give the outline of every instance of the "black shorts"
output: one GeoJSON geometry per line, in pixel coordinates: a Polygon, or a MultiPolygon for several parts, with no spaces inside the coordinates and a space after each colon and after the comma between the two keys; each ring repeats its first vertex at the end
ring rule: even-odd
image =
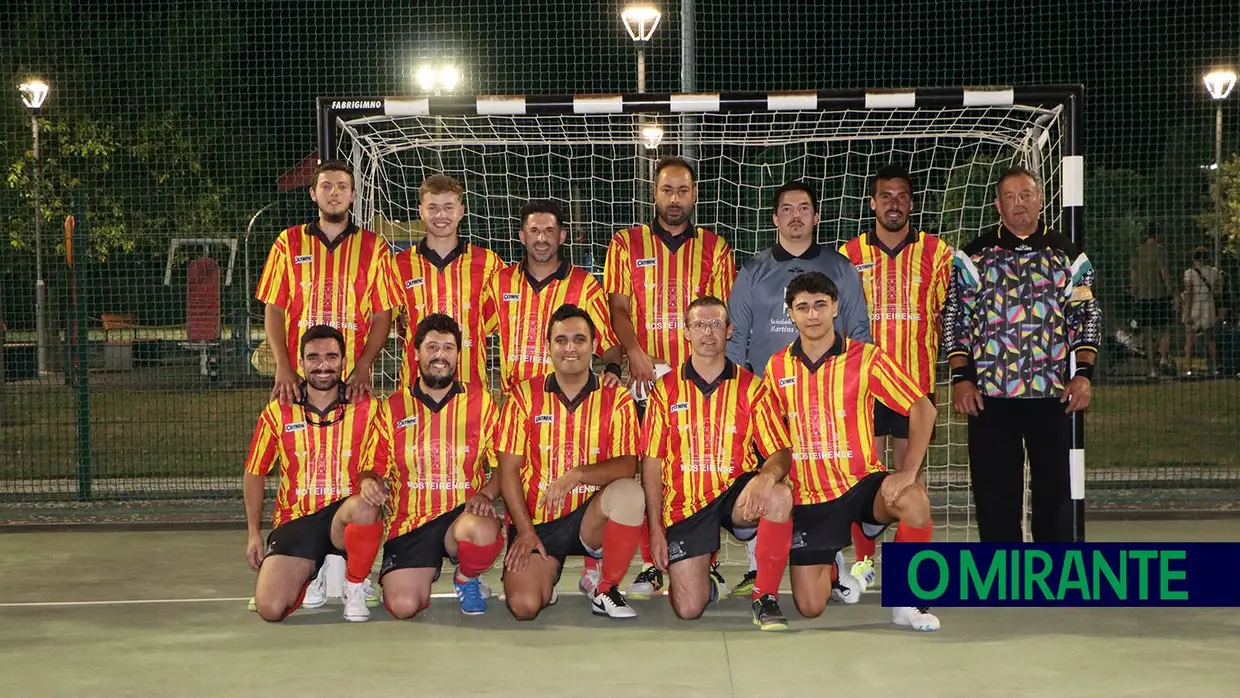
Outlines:
{"type": "MultiPolygon", "coordinates": [[[[534,529],[549,556],[557,559],[562,566],[567,556],[587,556],[601,560],[602,550],[590,550],[582,542],[580,536],[581,526],[588,508],[595,497],[599,495],[600,489],[571,513],[554,520],[534,525],[534,529]]],[[[510,524],[508,531],[509,544],[517,538],[517,529],[510,524]]],[[[532,554],[538,554],[535,550],[532,554]]]]}
{"type": "MultiPolygon", "coordinates": [[[[895,438],[908,439],[909,418],[907,415],[902,415],[887,406],[880,401],[875,400],[874,415],[874,424],[875,438],[889,435],[895,438]]],[[[927,396],[931,402],[937,406],[935,393],[931,392],[927,396]]],[[[933,443],[937,429],[937,424],[931,435],[931,441],[933,443]]]]}
{"type": "Polygon", "coordinates": [[[743,543],[756,535],[757,529],[738,529],[732,519],[732,512],[736,502],[745,486],[758,473],[751,471],[742,474],[715,500],[690,516],[669,526],[666,532],[669,564],[696,557],[715,553],[720,548],[720,528],[726,530],[743,543]]]}
{"type": "Polygon", "coordinates": [[[464,504],[447,513],[443,514],[415,529],[385,542],[383,547],[380,580],[386,574],[394,570],[412,568],[435,568],[436,572],[432,582],[438,580],[443,559],[447,559],[457,565],[457,560],[448,555],[445,544],[446,535],[450,527],[464,510],[464,504]]]}
{"type": "Polygon", "coordinates": [[[1160,328],[1175,324],[1176,314],[1170,298],[1162,298],[1160,299],[1136,299],[1133,308],[1133,314],[1139,329],[1160,328]]]}
{"type": "Polygon", "coordinates": [[[854,522],[862,524],[863,533],[872,540],[881,536],[889,524],[877,521],[873,515],[874,503],[887,472],[876,472],[868,475],[860,480],[842,496],[832,501],[793,506],[793,532],[789,564],[795,566],[819,565],[832,563],[837,553],[851,544],[851,527],[854,522]]]}
{"type": "Polygon", "coordinates": [[[279,526],[271,531],[268,536],[265,556],[280,555],[312,560],[316,564],[308,579],[315,579],[328,554],[334,554],[344,557],[346,553],[334,546],[331,540],[332,524],[336,513],[348,498],[343,498],[312,514],[304,516],[279,526]]]}

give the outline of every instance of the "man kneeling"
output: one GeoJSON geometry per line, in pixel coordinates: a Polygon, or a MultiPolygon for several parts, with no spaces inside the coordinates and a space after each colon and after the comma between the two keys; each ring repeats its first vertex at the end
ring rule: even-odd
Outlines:
{"type": "Polygon", "coordinates": [[[531,620],[558,598],[555,588],[567,555],[601,558],[601,579],[592,598],[593,614],[628,619],[637,615],[617,590],[639,543],[645,504],[636,479],[637,423],[635,404],[625,387],[605,387],[590,370],[597,334],[592,318],[579,307],[565,304],[553,314],[546,332],[554,372],[516,385],[503,408],[497,441],[500,487],[511,522],[503,582],[509,611],[519,620],[531,620]]]}
{"type": "MultiPolygon", "coordinates": [[[[935,407],[888,353],[878,346],[837,335],[833,329],[839,294],[833,282],[822,273],[810,272],[791,279],[784,297],[799,338],[772,356],[763,377],[788,416],[794,466],[788,476],[793,485],[794,503],[790,566],[794,601],[801,615],[814,618],[822,613],[832,593],[839,551],[850,545],[852,524],[858,523],[867,538],[877,539],[889,524],[901,521],[920,529],[930,523],[930,504],[920,472],[935,421],[935,407]],[[897,473],[886,472],[874,449],[873,406],[875,399],[909,418],[908,449],[897,473]]],[[[920,630],[938,630],[940,621],[925,608],[895,607],[892,622],[920,630]]]]}
{"type": "Polygon", "coordinates": [[[643,426],[644,460],[641,480],[646,493],[652,555],[658,568],[670,575],[670,602],[678,618],[697,619],[716,596],[718,587],[710,579],[711,556],[719,549],[721,528],[745,542],[757,535],[756,552],[757,572],[752,593],[753,622],[762,630],[785,630],[788,624],[778,605],[778,589],[788,560],[792,529],[792,492],[783,480],[790,466],[789,435],[770,392],[755,375],[725,358],[726,342],[732,331],[725,304],[715,297],[703,297],[688,305],[684,332],[691,348],[690,358],[677,370],[660,377],[652,390],[643,426]],[[766,461],[755,473],[759,451],[766,461]]]}
{"type": "Polygon", "coordinates": [[[347,573],[344,588],[344,619],[365,622],[369,617],[364,584],[382,539],[382,497],[354,494],[365,431],[373,408],[369,397],[350,404],[341,377],[345,353],[344,338],[339,330],[322,325],[309,328],[300,339],[303,380],[291,405],[272,400],[258,420],[246,464],[243,486],[248,529],[247,559],[258,572],[255,593],[255,609],[265,621],[280,622],[304,603],[309,608],[318,608],[326,602],[326,588],[319,572],[328,554],[347,556],[347,573]],[[280,479],[271,532],[264,547],[259,530],[266,476],[278,461],[280,479]]]}
{"type": "Polygon", "coordinates": [[[462,383],[455,377],[463,334],[457,322],[445,314],[431,314],[422,319],[414,332],[413,349],[418,372],[412,385],[392,394],[379,408],[366,442],[366,460],[360,475],[364,495],[373,490],[388,498],[387,540],[384,545],[380,574],[384,603],[395,618],[409,619],[430,605],[431,585],[438,578],[444,557],[456,565],[453,582],[462,612],[471,616],[487,612],[486,592],[479,575],[491,566],[502,548],[501,526],[493,503],[500,490],[496,478],[487,481],[485,466],[494,467],[493,441],[499,415],[489,391],[481,382],[462,383]]]}

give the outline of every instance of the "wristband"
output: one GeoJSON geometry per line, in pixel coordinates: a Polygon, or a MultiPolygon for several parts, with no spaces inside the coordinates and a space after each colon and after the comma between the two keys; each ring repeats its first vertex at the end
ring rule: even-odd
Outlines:
{"type": "Polygon", "coordinates": [[[1092,382],[1092,378],[1094,373],[1094,364],[1090,363],[1082,363],[1077,366],[1074,377],[1083,377],[1092,382]]]}
{"type": "Polygon", "coordinates": [[[962,382],[977,382],[976,369],[972,364],[965,364],[967,365],[952,369],[951,376],[951,384],[955,385],[962,382]]]}
{"type": "Polygon", "coordinates": [[[622,375],[622,369],[619,363],[614,362],[610,362],[605,365],[603,372],[606,373],[612,373],[619,379],[622,375]]]}

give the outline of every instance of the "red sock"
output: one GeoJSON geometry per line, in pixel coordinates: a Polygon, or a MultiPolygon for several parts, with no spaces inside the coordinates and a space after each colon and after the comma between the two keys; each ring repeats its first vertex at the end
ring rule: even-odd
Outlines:
{"type": "Polygon", "coordinates": [[[876,541],[870,539],[865,536],[860,525],[854,521],[851,528],[856,560],[873,559],[876,548],[876,541]]]}
{"type": "Polygon", "coordinates": [[[654,564],[650,549],[650,545],[649,530],[647,526],[641,526],[640,543],[641,556],[645,567],[650,567],[654,564]]]}
{"type": "Polygon", "coordinates": [[[602,573],[598,589],[600,593],[608,591],[622,581],[641,539],[642,532],[648,530],[645,525],[626,526],[608,519],[603,530],[603,555],[601,567],[602,573]]]}
{"type": "Polygon", "coordinates": [[[298,596],[291,606],[286,611],[282,617],[284,620],[297,610],[303,603],[305,594],[309,586],[314,580],[312,579],[306,581],[301,590],[298,596]]]}
{"type": "Polygon", "coordinates": [[[598,559],[588,556],[584,557],[584,565],[583,574],[599,571],[600,563],[598,559]]]}
{"type": "Polygon", "coordinates": [[[778,596],[779,585],[782,580],[789,558],[793,527],[792,520],[777,523],[764,518],[759,521],[757,539],[754,552],[757,568],[752,597],[756,599],[766,594],[778,596]]]}
{"type": "Polygon", "coordinates": [[[459,575],[463,580],[472,579],[491,567],[503,546],[503,539],[498,537],[493,543],[486,545],[477,545],[468,540],[460,541],[458,545],[459,575]]]}
{"type": "Polygon", "coordinates": [[[352,523],[346,525],[344,534],[347,557],[346,579],[352,583],[360,583],[366,579],[369,574],[382,542],[383,530],[383,521],[367,525],[352,523]]]}
{"type": "Polygon", "coordinates": [[[901,521],[897,527],[895,538],[895,542],[904,542],[921,543],[930,542],[932,537],[933,527],[932,522],[923,527],[919,528],[913,527],[901,521]]]}

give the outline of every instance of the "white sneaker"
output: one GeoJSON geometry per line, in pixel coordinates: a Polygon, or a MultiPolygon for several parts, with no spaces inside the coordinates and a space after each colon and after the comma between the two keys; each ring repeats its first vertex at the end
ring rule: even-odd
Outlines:
{"type": "Polygon", "coordinates": [[[371,608],[378,607],[382,601],[381,592],[376,589],[368,576],[362,583],[364,593],[366,600],[366,607],[371,608]]]}
{"type": "Polygon", "coordinates": [[[601,571],[597,570],[588,570],[583,573],[579,580],[578,585],[579,591],[588,598],[593,598],[596,594],[597,588],[601,578],[601,571]]]}
{"type": "Polygon", "coordinates": [[[849,573],[860,582],[863,592],[869,589],[873,584],[876,578],[876,573],[874,563],[872,559],[868,558],[854,563],[849,573]]]}
{"type": "Polygon", "coordinates": [[[619,619],[633,618],[637,616],[635,610],[629,606],[617,587],[613,586],[606,592],[598,593],[593,597],[592,606],[593,614],[619,619]]]}
{"type": "Polygon", "coordinates": [[[306,589],[302,604],[302,608],[309,609],[316,609],[322,607],[327,602],[327,596],[326,583],[327,571],[326,564],[320,568],[318,575],[306,589]]]}
{"type": "Polygon", "coordinates": [[[367,605],[364,583],[353,583],[346,580],[343,590],[344,609],[343,613],[345,620],[356,622],[367,621],[370,617],[370,610],[367,605]]]}
{"type": "Polygon", "coordinates": [[[553,587],[551,595],[547,605],[550,606],[557,604],[559,596],[558,591],[555,587],[553,587]]]}
{"type": "Polygon", "coordinates": [[[855,604],[859,602],[863,589],[861,582],[847,571],[842,553],[837,553],[836,562],[838,573],[838,580],[833,582],[831,599],[847,604],[855,604]]]}
{"type": "Polygon", "coordinates": [[[893,623],[900,626],[906,626],[921,631],[935,631],[940,629],[940,621],[936,616],[930,613],[928,607],[894,607],[893,612],[893,623]]]}
{"type": "Polygon", "coordinates": [[[484,600],[493,597],[493,591],[482,577],[478,577],[480,594],[484,600]]]}

